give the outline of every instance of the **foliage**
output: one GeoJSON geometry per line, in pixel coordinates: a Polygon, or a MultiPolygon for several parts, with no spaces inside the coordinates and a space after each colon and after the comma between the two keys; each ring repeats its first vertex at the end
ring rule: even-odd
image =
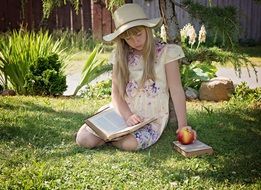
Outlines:
{"type": "Polygon", "coordinates": [[[198,3],[196,3],[191,0],[186,0],[183,2],[189,12],[192,16],[201,20],[206,26],[208,31],[209,31],[208,34],[211,39],[212,44],[209,45],[213,46],[214,45],[225,48],[234,48],[235,44],[237,42],[239,31],[239,22],[237,19],[236,14],[237,16],[237,11],[235,7],[230,6],[224,7],[216,7],[218,6],[208,7],[204,6],[198,3]]]}
{"type": "Polygon", "coordinates": [[[121,151],[108,144],[95,149],[86,149],[77,147],[72,135],[83,123],[85,118],[91,115],[102,106],[109,103],[111,99],[61,98],[39,97],[24,96],[6,97],[0,97],[0,189],[121,189],[154,190],[164,189],[168,190],[175,189],[185,190],[192,189],[226,189],[235,190],[260,189],[261,182],[260,153],[261,135],[260,116],[260,110],[252,107],[232,107],[225,102],[220,103],[200,102],[187,102],[188,120],[197,131],[198,138],[214,148],[213,156],[205,156],[185,158],[174,150],[171,143],[176,137],[173,127],[169,124],[156,144],[145,150],[136,152],[121,151]],[[203,105],[214,110],[210,113],[202,109],[203,105]]]}
{"type": "Polygon", "coordinates": [[[195,49],[184,46],[183,49],[185,53],[187,62],[191,63],[197,61],[202,63],[209,64],[219,63],[222,65],[226,65],[227,63],[231,63],[234,67],[235,71],[239,76],[240,78],[241,74],[241,67],[245,65],[248,69],[249,66],[253,68],[255,72],[257,78],[257,72],[253,63],[249,61],[246,55],[244,54],[233,51],[224,50],[220,48],[216,47],[212,47],[206,48],[208,47],[202,47],[195,49]]]}
{"type": "Polygon", "coordinates": [[[217,71],[217,68],[212,64],[195,62],[188,65],[185,64],[181,66],[181,80],[184,88],[190,87],[194,89],[199,90],[200,86],[203,81],[207,81],[214,77],[217,71]]]}
{"type": "Polygon", "coordinates": [[[112,13],[115,9],[116,8],[122,6],[124,3],[125,5],[125,0],[109,0],[109,1],[106,5],[109,11],[110,10],[112,13]]]}
{"type": "Polygon", "coordinates": [[[91,34],[91,33],[84,31],[75,32],[68,30],[55,30],[53,31],[52,32],[53,40],[56,40],[63,39],[62,42],[61,47],[65,48],[68,50],[77,51],[81,50],[88,51],[92,51],[95,47],[97,43],[93,38],[91,34]]]}
{"type": "Polygon", "coordinates": [[[43,96],[50,95],[56,96],[57,95],[62,95],[64,91],[65,91],[67,87],[66,82],[66,76],[64,75],[63,74],[61,70],[62,64],[57,54],[52,54],[54,55],[50,55],[47,57],[39,57],[34,63],[30,65],[28,74],[26,74],[25,79],[25,88],[28,95],[39,95],[43,96]]]}
{"type": "Polygon", "coordinates": [[[56,7],[60,7],[67,4],[68,2],[72,4],[77,14],[78,14],[80,2],[79,0],[42,0],[43,12],[43,16],[44,18],[48,18],[50,15],[52,10],[56,7]]]}
{"type": "Polygon", "coordinates": [[[86,61],[83,68],[81,75],[81,79],[80,83],[76,88],[74,92],[74,94],[75,96],[78,92],[83,86],[88,84],[102,74],[112,69],[112,65],[106,64],[106,59],[97,59],[97,55],[101,52],[102,48],[102,44],[98,44],[94,49],[86,61]]]}
{"type": "MultiPolygon", "coordinates": [[[[29,68],[31,64],[35,62],[39,57],[45,57],[51,54],[57,54],[61,60],[66,60],[68,57],[68,55],[63,54],[64,49],[61,48],[62,40],[58,40],[53,43],[52,36],[47,32],[40,31],[38,32],[29,32],[22,30],[17,31],[13,31],[5,34],[4,40],[0,41],[0,68],[1,70],[0,75],[4,80],[4,85],[6,89],[8,84],[17,91],[18,94],[26,94],[26,90],[24,86],[25,82],[25,75],[29,72],[29,68]]],[[[66,65],[62,65],[63,69],[66,65]]]]}
{"type": "Polygon", "coordinates": [[[111,96],[111,92],[112,80],[110,79],[108,80],[107,80],[95,83],[96,84],[89,84],[81,94],[82,97],[86,97],[91,99],[94,98],[102,99],[107,98],[111,96]]]}
{"type": "Polygon", "coordinates": [[[220,48],[216,47],[205,47],[206,39],[206,35],[207,33],[205,29],[204,25],[202,25],[198,36],[193,26],[189,23],[182,28],[180,32],[181,34],[181,41],[186,58],[185,57],[186,62],[191,65],[183,65],[181,71],[181,76],[182,82],[184,87],[190,87],[195,89],[199,89],[201,82],[208,80],[214,77],[217,70],[215,63],[219,62],[222,66],[229,62],[233,64],[236,71],[239,76],[241,75],[241,66],[244,65],[246,66],[251,65],[255,69],[254,65],[247,59],[246,55],[233,51],[224,50],[220,48]]]}
{"type": "Polygon", "coordinates": [[[241,101],[248,102],[252,104],[253,103],[261,102],[261,89],[260,87],[253,89],[252,89],[248,86],[246,82],[242,82],[242,83],[236,86],[235,91],[232,97],[231,101],[241,101]]]}

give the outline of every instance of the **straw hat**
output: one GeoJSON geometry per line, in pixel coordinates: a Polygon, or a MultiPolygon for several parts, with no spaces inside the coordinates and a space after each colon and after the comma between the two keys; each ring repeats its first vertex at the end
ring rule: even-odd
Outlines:
{"type": "Polygon", "coordinates": [[[133,4],[126,4],[117,9],[113,14],[114,24],[115,22],[115,28],[116,28],[114,32],[103,37],[104,41],[111,41],[127,30],[133,27],[138,26],[146,26],[152,28],[159,26],[162,24],[162,19],[160,18],[148,19],[148,18],[141,7],[137,4],[131,3],[133,4]]]}

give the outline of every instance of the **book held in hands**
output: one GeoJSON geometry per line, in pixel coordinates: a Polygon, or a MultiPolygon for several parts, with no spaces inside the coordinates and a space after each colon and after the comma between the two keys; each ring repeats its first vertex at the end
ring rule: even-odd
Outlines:
{"type": "Polygon", "coordinates": [[[108,107],[101,111],[86,119],[85,122],[97,135],[105,141],[110,141],[117,138],[128,134],[135,131],[140,128],[151,122],[155,120],[157,118],[145,118],[142,122],[132,126],[128,126],[124,119],[118,114],[114,108],[110,107],[108,107]]]}
{"type": "Polygon", "coordinates": [[[178,151],[180,153],[186,157],[198,156],[204,154],[212,154],[213,152],[213,151],[212,147],[198,140],[195,140],[192,144],[186,145],[181,144],[179,141],[174,141],[173,143],[174,149],[178,151]]]}

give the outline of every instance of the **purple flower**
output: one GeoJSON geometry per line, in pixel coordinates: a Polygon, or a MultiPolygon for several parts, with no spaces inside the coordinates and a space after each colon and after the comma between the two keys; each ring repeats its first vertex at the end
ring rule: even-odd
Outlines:
{"type": "Polygon", "coordinates": [[[158,95],[158,93],[160,89],[160,87],[156,85],[156,83],[152,80],[150,79],[146,81],[145,84],[144,88],[146,92],[148,97],[154,97],[154,96],[158,95]]]}
{"type": "Polygon", "coordinates": [[[134,66],[138,65],[140,57],[141,56],[133,53],[130,53],[128,56],[128,65],[133,66],[134,66]]]}
{"type": "Polygon", "coordinates": [[[130,97],[134,97],[136,94],[138,89],[138,85],[136,81],[134,80],[131,81],[130,80],[126,86],[126,94],[130,97]]]}
{"type": "Polygon", "coordinates": [[[155,49],[156,47],[156,53],[158,56],[159,52],[160,54],[161,52],[165,46],[165,43],[161,42],[156,42],[155,49]]]}

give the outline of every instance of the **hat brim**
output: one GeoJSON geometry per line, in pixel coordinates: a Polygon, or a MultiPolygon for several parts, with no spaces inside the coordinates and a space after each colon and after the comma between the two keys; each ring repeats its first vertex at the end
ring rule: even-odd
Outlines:
{"type": "Polygon", "coordinates": [[[103,40],[109,42],[113,40],[121,34],[127,30],[133,27],[138,26],[145,26],[151,28],[153,28],[158,27],[162,25],[162,18],[154,18],[156,19],[143,20],[139,20],[133,21],[129,23],[123,25],[113,32],[113,33],[103,36],[103,40]]]}

